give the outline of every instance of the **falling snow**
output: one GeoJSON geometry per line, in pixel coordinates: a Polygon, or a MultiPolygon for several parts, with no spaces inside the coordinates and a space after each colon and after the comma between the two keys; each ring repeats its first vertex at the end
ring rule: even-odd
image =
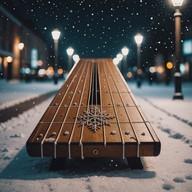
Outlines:
{"type": "MultiPolygon", "coordinates": [[[[154,43],[159,41],[163,42],[157,48],[157,52],[165,53],[165,47],[170,47],[170,52],[174,52],[174,35],[172,32],[174,28],[174,8],[165,0],[149,3],[148,1],[138,0],[133,0],[131,3],[127,1],[123,0],[116,1],[112,3],[106,0],[96,1],[48,1],[47,3],[43,3],[43,1],[38,1],[31,3],[31,1],[21,0],[23,1],[2,1],[3,5],[8,8],[14,13],[19,16],[24,15],[34,22],[35,29],[42,32],[47,40],[52,46],[52,41],[50,38],[50,33],[53,28],[59,28],[63,34],[62,38],[65,38],[65,43],[63,43],[64,49],[72,44],[77,51],[78,49],[80,55],[84,52],[86,56],[101,57],[112,57],[116,54],[118,49],[126,44],[131,49],[135,50],[135,45],[133,39],[133,35],[139,31],[143,33],[145,39],[145,43],[142,48],[146,55],[146,60],[150,59],[154,52],[150,47],[154,46],[154,43]],[[108,40],[108,45],[102,49],[97,49],[97,47],[102,47],[103,39],[108,40]],[[84,50],[86,46],[88,49],[84,50]],[[74,41],[75,38],[78,41],[74,41]]],[[[192,18],[190,11],[192,7],[192,2],[190,0],[182,10],[183,12],[183,20],[182,24],[185,31],[189,30],[190,22],[192,18]]],[[[134,59],[134,55],[130,55],[130,59],[134,59]]]]}

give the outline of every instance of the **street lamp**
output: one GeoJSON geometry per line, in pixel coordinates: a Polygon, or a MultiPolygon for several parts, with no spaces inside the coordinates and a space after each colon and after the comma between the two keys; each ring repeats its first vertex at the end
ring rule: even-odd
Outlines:
{"type": "Polygon", "coordinates": [[[175,84],[175,92],[173,98],[174,99],[183,99],[182,88],[182,82],[180,70],[181,56],[181,15],[182,15],[180,11],[180,7],[182,6],[183,2],[183,0],[172,0],[173,4],[175,7],[175,15],[174,13],[175,19],[175,44],[176,62],[176,69],[174,74],[175,84]]]}
{"type": "Polygon", "coordinates": [[[21,51],[22,51],[24,47],[24,43],[20,42],[18,45],[18,49],[21,51]]]}
{"type": "Polygon", "coordinates": [[[11,56],[7,56],[6,59],[7,62],[10,63],[13,61],[13,57],[11,56]]]}
{"type": "Polygon", "coordinates": [[[54,40],[54,41],[58,41],[59,38],[61,33],[58,29],[56,29],[52,31],[52,36],[54,40]]]}
{"type": "Polygon", "coordinates": [[[127,56],[129,52],[129,49],[127,47],[123,47],[121,50],[121,51],[123,55],[123,56],[127,56]]]}
{"type": "Polygon", "coordinates": [[[71,69],[72,65],[72,56],[74,52],[74,49],[71,47],[70,47],[66,50],[68,57],[68,69],[71,69]]]}
{"type": "Polygon", "coordinates": [[[55,60],[54,75],[54,83],[57,84],[58,82],[58,76],[57,72],[58,64],[58,42],[61,32],[57,29],[56,29],[52,31],[52,37],[54,41],[54,50],[55,60]]]}
{"type": "Polygon", "coordinates": [[[121,49],[121,53],[123,54],[123,62],[121,66],[122,73],[124,77],[128,76],[126,75],[127,71],[126,70],[127,60],[127,56],[129,52],[129,50],[126,46],[121,49]]]}
{"type": "Polygon", "coordinates": [[[141,45],[143,40],[143,36],[139,33],[137,33],[134,38],[137,45],[137,87],[139,88],[141,85],[141,73],[142,75],[141,70],[141,45]]]}
{"type": "Polygon", "coordinates": [[[116,58],[114,58],[113,61],[114,64],[117,65],[119,64],[119,60],[116,58]]]}
{"type": "Polygon", "coordinates": [[[23,64],[22,59],[23,61],[22,51],[24,48],[24,44],[25,43],[21,42],[18,44],[18,48],[20,52],[20,79],[22,79],[22,74],[23,64]]]}
{"type": "Polygon", "coordinates": [[[116,57],[119,61],[120,63],[122,61],[123,57],[124,56],[120,53],[119,52],[116,56],[116,57]]]}
{"type": "Polygon", "coordinates": [[[73,55],[74,51],[75,50],[71,47],[70,47],[66,50],[68,55],[71,56],[73,55]]]}
{"type": "Polygon", "coordinates": [[[74,54],[72,58],[73,58],[74,62],[77,63],[80,59],[79,55],[75,54],[74,54]]]}

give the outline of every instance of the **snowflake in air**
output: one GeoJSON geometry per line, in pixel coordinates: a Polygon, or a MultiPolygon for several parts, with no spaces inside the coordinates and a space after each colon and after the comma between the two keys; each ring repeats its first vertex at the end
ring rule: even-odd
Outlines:
{"type": "Polygon", "coordinates": [[[110,124],[109,120],[114,118],[114,116],[111,116],[105,112],[101,111],[95,106],[91,108],[90,111],[84,111],[83,114],[78,116],[77,118],[79,121],[80,126],[86,125],[91,131],[95,132],[103,125],[110,126],[110,124]]]}

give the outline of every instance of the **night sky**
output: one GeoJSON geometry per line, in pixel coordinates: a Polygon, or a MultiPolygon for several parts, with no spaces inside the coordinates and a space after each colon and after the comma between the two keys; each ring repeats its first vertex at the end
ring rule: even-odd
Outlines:
{"type": "MultiPolygon", "coordinates": [[[[154,60],[156,54],[160,53],[164,55],[172,54],[174,51],[174,9],[171,0],[160,0],[156,1],[152,0],[61,0],[46,0],[29,1],[25,0],[13,1],[7,0],[0,3],[7,8],[13,13],[20,18],[25,18],[32,21],[36,31],[40,31],[43,35],[47,43],[50,50],[53,50],[53,41],[51,35],[51,31],[55,28],[61,29],[62,34],[59,40],[59,55],[61,60],[66,57],[66,48],[72,46],[80,57],[115,57],[118,52],[125,46],[129,47],[130,51],[128,58],[130,65],[134,65],[136,61],[136,46],[134,40],[134,35],[138,32],[142,33],[144,37],[144,41],[142,45],[142,61],[143,65],[150,65],[154,60]]],[[[192,0],[186,0],[182,8],[181,7],[182,17],[182,29],[183,33],[189,30],[189,26],[192,25],[192,0]]]]}

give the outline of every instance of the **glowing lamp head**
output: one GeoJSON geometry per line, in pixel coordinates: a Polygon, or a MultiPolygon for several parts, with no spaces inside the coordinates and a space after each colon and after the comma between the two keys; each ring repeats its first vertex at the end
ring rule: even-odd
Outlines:
{"type": "Polygon", "coordinates": [[[141,44],[143,40],[143,36],[139,33],[137,33],[134,38],[137,45],[141,45],[141,44]]]}
{"type": "Polygon", "coordinates": [[[74,52],[74,49],[71,47],[69,47],[66,51],[68,56],[72,56],[74,52]]]}
{"type": "Polygon", "coordinates": [[[6,58],[6,59],[8,63],[11,63],[13,61],[13,57],[9,56],[6,58]]]}
{"type": "Polygon", "coordinates": [[[123,55],[123,56],[127,56],[129,52],[129,49],[126,47],[125,47],[121,49],[121,51],[123,55]]]}
{"type": "Polygon", "coordinates": [[[20,42],[18,45],[19,50],[23,50],[24,46],[24,43],[20,42]]]}
{"type": "Polygon", "coordinates": [[[57,29],[56,29],[52,31],[52,35],[53,39],[57,41],[59,39],[61,32],[57,29]]]}
{"type": "Polygon", "coordinates": [[[74,62],[78,62],[80,60],[79,55],[75,54],[76,55],[72,55],[74,56],[72,57],[74,61],[74,62]]]}
{"type": "Polygon", "coordinates": [[[120,53],[116,55],[116,58],[120,61],[118,62],[122,61],[123,57],[124,56],[120,53]]]}
{"type": "Polygon", "coordinates": [[[183,0],[172,0],[173,5],[176,7],[181,7],[183,3],[183,0]]]}
{"type": "Polygon", "coordinates": [[[117,65],[119,64],[119,60],[116,58],[114,58],[113,61],[114,64],[117,65]]]}

